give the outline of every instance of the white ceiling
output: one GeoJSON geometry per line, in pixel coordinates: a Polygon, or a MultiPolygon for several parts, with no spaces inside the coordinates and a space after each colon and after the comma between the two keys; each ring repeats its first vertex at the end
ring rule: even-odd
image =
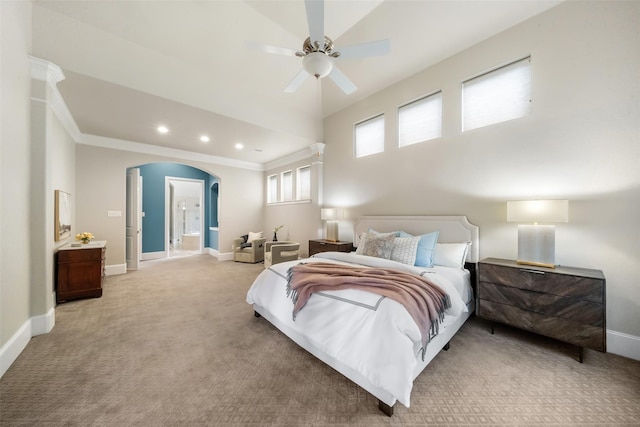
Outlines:
{"type": "Polygon", "coordinates": [[[336,61],[337,66],[359,87],[355,93],[346,96],[329,80],[320,80],[319,85],[311,76],[295,94],[287,94],[282,91],[301,67],[301,58],[267,54],[245,48],[246,40],[299,50],[308,34],[304,1],[196,1],[186,0],[164,1],[83,1],[35,0],[33,12],[33,55],[53,62],[63,69],[66,79],[59,83],[59,88],[82,133],[137,142],[256,163],[264,163],[303,149],[322,138],[320,120],[390,85],[558,4],[561,0],[539,1],[445,0],[379,1],[327,0],[325,4],[325,34],[333,39],[337,50],[343,46],[390,38],[391,54],[384,57],[336,61]],[[170,128],[169,134],[160,135],[154,130],[161,123],[170,128]],[[197,139],[203,132],[212,138],[208,144],[197,139]],[[238,141],[246,147],[240,151],[233,148],[238,141]]]}

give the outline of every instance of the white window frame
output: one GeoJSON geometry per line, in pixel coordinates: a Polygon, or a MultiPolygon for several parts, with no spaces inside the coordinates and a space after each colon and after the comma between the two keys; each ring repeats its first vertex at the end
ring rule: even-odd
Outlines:
{"type": "Polygon", "coordinates": [[[442,136],[442,91],[437,91],[400,106],[397,110],[398,124],[398,146],[403,147],[439,138],[442,136]]]}
{"type": "Polygon", "coordinates": [[[527,56],[470,78],[462,82],[462,131],[464,132],[523,117],[531,113],[532,94],[531,56],[527,56]]]}
{"type": "Polygon", "coordinates": [[[353,137],[354,143],[354,156],[357,158],[365,157],[367,156],[384,152],[385,134],[385,121],[384,112],[354,124],[354,133],[353,137]],[[371,146],[365,146],[365,144],[371,144],[371,146]],[[366,140],[362,138],[368,138],[366,140]]]}
{"type": "Polygon", "coordinates": [[[311,165],[305,165],[297,168],[296,175],[296,200],[311,200],[311,165]],[[306,177],[302,175],[306,175],[306,177]]]}

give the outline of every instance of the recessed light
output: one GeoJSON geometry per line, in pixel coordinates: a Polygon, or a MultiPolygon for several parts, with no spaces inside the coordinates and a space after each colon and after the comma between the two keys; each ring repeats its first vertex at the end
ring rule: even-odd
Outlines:
{"type": "Polygon", "coordinates": [[[240,143],[236,143],[235,146],[236,149],[239,150],[243,149],[244,145],[243,147],[243,144],[240,143]]]}
{"type": "Polygon", "coordinates": [[[166,126],[160,125],[162,126],[158,126],[157,129],[158,132],[164,134],[169,132],[169,130],[166,126]]]}
{"type": "Polygon", "coordinates": [[[207,135],[203,135],[199,137],[201,142],[205,142],[205,143],[210,141],[210,139],[207,135]]]}

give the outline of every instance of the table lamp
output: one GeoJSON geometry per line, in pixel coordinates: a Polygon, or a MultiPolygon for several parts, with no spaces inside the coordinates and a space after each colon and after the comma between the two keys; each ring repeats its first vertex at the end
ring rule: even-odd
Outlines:
{"type": "Polygon", "coordinates": [[[533,222],[533,224],[518,224],[518,254],[517,263],[542,267],[555,268],[555,226],[551,224],[540,225],[540,223],[568,222],[568,200],[534,200],[530,201],[507,201],[507,221],[520,223],[533,222]]]}
{"type": "Polygon", "coordinates": [[[321,208],[321,220],[326,221],[326,240],[329,241],[335,242],[339,241],[338,233],[339,223],[339,219],[341,219],[342,213],[342,209],[336,208],[321,208]]]}

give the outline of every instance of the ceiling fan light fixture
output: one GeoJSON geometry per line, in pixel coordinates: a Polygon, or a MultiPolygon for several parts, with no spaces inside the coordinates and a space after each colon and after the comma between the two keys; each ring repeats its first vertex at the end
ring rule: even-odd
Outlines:
{"type": "Polygon", "coordinates": [[[326,76],[331,72],[333,65],[332,60],[328,56],[323,53],[319,52],[313,52],[306,55],[303,60],[303,67],[307,73],[317,78],[322,78],[326,76]]]}

